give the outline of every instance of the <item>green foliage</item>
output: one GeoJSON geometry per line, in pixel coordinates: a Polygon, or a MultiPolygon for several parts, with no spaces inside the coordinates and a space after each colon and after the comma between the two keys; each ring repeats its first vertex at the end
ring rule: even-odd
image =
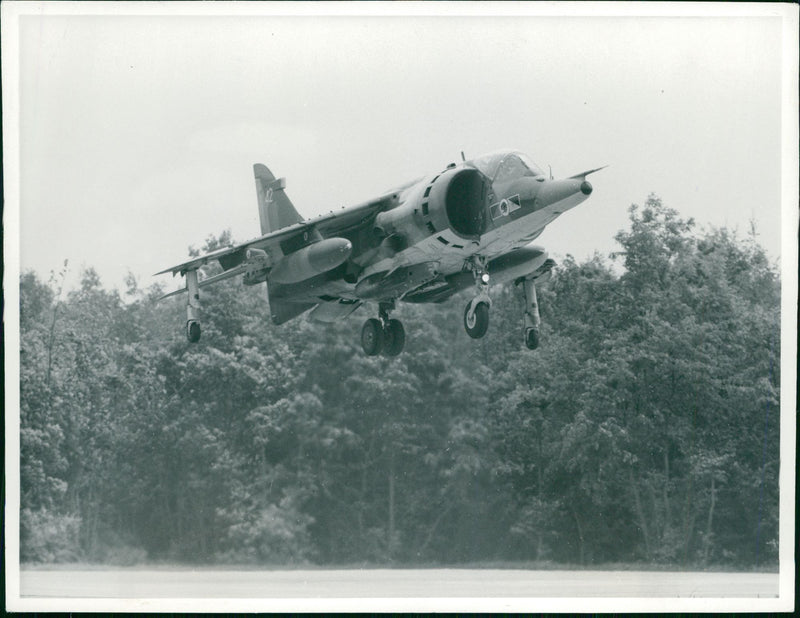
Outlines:
{"type": "Polygon", "coordinates": [[[76,560],[80,556],[79,535],[81,520],[77,516],[59,514],[43,508],[35,510],[23,507],[20,514],[20,563],[44,563],[67,562],[76,560]]]}
{"type": "MultiPolygon", "coordinates": [[[[484,340],[470,340],[460,324],[466,296],[441,305],[399,307],[409,337],[399,358],[366,358],[356,337],[365,314],[326,326],[301,318],[278,328],[270,323],[264,286],[246,288],[234,279],[203,289],[203,341],[192,346],[182,337],[183,301],[157,302],[159,286],[143,289],[129,276],[124,297],[104,289],[95,271],[85,271],[79,288],[65,295],[55,274],[47,284],[29,272],[21,276],[21,558],[32,563],[88,560],[127,565],[150,559],[247,564],[394,564],[521,560],[590,564],[637,561],[675,565],[772,565],[777,561],[779,441],[780,280],[752,234],[742,241],[724,228],[701,233],[653,195],[641,207],[630,208],[630,228],[616,234],[622,250],[610,260],[598,255],[580,264],[569,256],[540,291],[543,345],[533,353],[522,347],[521,291],[510,285],[493,288],[492,326],[484,340]]],[[[228,233],[207,239],[203,252],[232,243],[228,233]]]]}

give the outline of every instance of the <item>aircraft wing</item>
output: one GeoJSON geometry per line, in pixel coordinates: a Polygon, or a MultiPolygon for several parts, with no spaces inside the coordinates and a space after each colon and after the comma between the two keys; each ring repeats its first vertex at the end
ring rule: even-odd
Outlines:
{"type": "MultiPolygon", "coordinates": [[[[238,267],[246,260],[247,249],[256,249],[272,253],[275,247],[288,240],[308,231],[316,231],[324,238],[334,237],[356,228],[374,218],[377,213],[387,209],[397,203],[399,193],[393,192],[370,201],[335,212],[332,212],[288,226],[248,241],[214,251],[207,254],[168,268],[154,274],[159,275],[169,273],[182,275],[191,270],[196,270],[205,265],[214,261],[218,261],[225,271],[238,267]]],[[[239,272],[227,275],[233,276],[239,272]]]]}
{"type": "Polygon", "coordinates": [[[308,228],[310,222],[304,222],[289,226],[257,238],[235,245],[217,250],[158,272],[154,275],[170,273],[174,275],[183,274],[191,270],[196,270],[202,266],[217,260],[226,269],[238,266],[241,260],[235,263],[240,256],[242,260],[247,249],[254,248],[263,250],[297,234],[308,228]]]}
{"type": "Polygon", "coordinates": [[[571,179],[579,179],[584,178],[588,175],[607,168],[609,166],[607,165],[601,167],[585,171],[575,175],[568,177],[571,179]]]}
{"type": "Polygon", "coordinates": [[[359,227],[374,218],[377,213],[389,209],[399,202],[399,192],[395,192],[386,194],[378,198],[355,206],[344,208],[337,212],[332,212],[306,222],[312,225],[326,238],[337,236],[345,232],[359,227]]]}

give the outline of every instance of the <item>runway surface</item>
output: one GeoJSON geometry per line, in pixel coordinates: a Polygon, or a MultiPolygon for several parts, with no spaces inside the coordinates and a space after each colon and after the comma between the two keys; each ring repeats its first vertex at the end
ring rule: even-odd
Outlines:
{"type": "MultiPolygon", "coordinates": [[[[312,602],[273,606],[283,610],[288,607],[314,609],[333,607],[313,603],[325,599],[361,599],[369,609],[376,609],[375,601],[393,599],[392,607],[465,608],[514,608],[514,599],[572,599],[574,607],[599,607],[573,602],[594,599],[728,599],[776,599],[779,591],[778,573],[745,573],[598,571],[540,571],[505,569],[352,570],[267,570],[153,569],[127,568],[67,570],[34,569],[20,571],[20,598],[39,607],[52,607],[49,602],[42,605],[34,603],[57,599],[153,599],[140,608],[180,609],[193,599],[260,600],[307,600],[312,602]],[[455,599],[455,604],[432,604],[424,601],[443,597],[455,599]],[[185,605],[159,604],[158,599],[181,599],[185,605]],[[417,605],[402,604],[402,599],[417,599],[417,605]],[[499,605],[492,605],[492,599],[506,600],[499,605]],[[479,603],[465,601],[482,597],[479,603]]],[[[242,608],[242,604],[214,606],[213,601],[200,607],[242,608]]],[[[118,606],[100,603],[96,607],[113,608],[118,606]]],[[[264,608],[251,602],[243,607],[264,608]]],[[[649,607],[664,607],[660,603],[649,607]]]]}

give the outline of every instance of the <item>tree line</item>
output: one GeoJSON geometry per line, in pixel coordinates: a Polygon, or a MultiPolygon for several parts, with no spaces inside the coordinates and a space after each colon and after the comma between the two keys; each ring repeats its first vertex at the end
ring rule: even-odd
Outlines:
{"type": "MultiPolygon", "coordinates": [[[[701,231],[651,194],[643,206],[630,206],[629,227],[616,235],[620,252],[579,262],[568,256],[538,292],[543,321],[541,348],[528,352],[522,343],[522,291],[511,285],[494,287],[491,326],[484,340],[470,340],[460,320],[467,295],[440,305],[402,305],[399,310],[408,334],[406,350],[397,358],[365,357],[357,340],[365,310],[338,324],[318,324],[303,317],[278,327],[270,323],[264,286],[245,287],[233,280],[203,289],[203,341],[189,345],[182,334],[185,312],[182,298],[157,302],[162,286],[142,287],[130,276],[123,291],[105,289],[93,269],[84,270],[79,289],[62,290],[63,272],[44,281],[31,271],[20,276],[21,501],[20,558],[23,562],[88,561],[123,565],[147,561],[253,564],[454,564],[502,561],[599,565],[624,562],[687,566],[774,567],[777,563],[779,492],[780,280],[753,233],[744,239],[724,228],[701,231]]],[[[204,252],[231,241],[226,233],[207,240],[204,252]]]]}

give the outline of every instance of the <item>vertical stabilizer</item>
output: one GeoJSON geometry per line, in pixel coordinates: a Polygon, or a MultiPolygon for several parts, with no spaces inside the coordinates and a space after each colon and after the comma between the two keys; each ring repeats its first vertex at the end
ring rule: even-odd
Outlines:
{"type": "Polygon", "coordinates": [[[254,172],[261,228],[262,235],[299,222],[303,221],[285,192],[285,178],[277,179],[264,164],[254,164],[254,172]]]}

